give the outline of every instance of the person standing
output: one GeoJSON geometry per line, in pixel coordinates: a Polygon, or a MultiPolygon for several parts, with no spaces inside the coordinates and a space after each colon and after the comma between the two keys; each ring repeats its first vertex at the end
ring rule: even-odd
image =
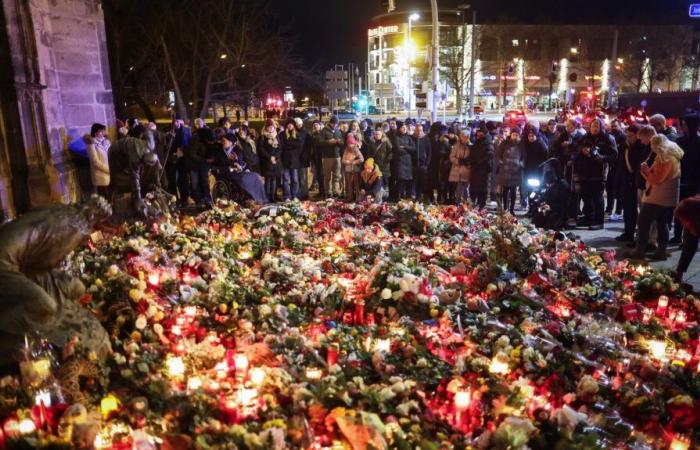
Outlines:
{"type": "Polygon", "coordinates": [[[106,126],[99,123],[94,123],[91,128],[90,135],[85,135],[84,140],[87,145],[87,151],[90,167],[91,180],[96,193],[110,200],[109,193],[110,176],[108,154],[111,143],[106,135],[106,126]]]}
{"type": "Polygon", "coordinates": [[[199,208],[207,208],[211,207],[213,203],[209,186],[209,167],[207,161],[212,149],[211,148],[215,143],[214,131],[205,126],[198,129],[186,148],[185,155],[185,164],[189,172],[192,191],[192,195],[199,208]]]}
{"type": "Polygon", "coordinates": [[[674,128],[667,125],[666,117],[661,114],[653,114],[649,119],[649,124],[653,127],[657,134],[663,135],[667,137],[670,141],[676,142],[678,138],[678,134],[674,128]]]}
{"type": "Polygon", "coordinates": [[[548,152],[544,140],[539,136],[539,132],[533,127],[528,127],[526,132],[523,133],[523,146],[524,154],[523,158],[524,164],[523,173],[523,177],[521,193],[521,204],[523,199],[523,193],[526,200],[534,189],[538,186],[542,184],[542,171],[540,166],[546,161],[548,152]],[[530,186],[527,180],[537,180],[539,185],[530,186]]]}
{"type": "Polygon", "coordinates": [[[484,125],[476,130],[476,138],[470,152],[470,170],[469,187],[471,203],[481,209],[485,208],[489,189],[489,179],[491,174],[493,161],[495,152],[492,138],[487,128],[484,125]]]}
{"type": "Polygon", "coordinates": [[[411,197],[411,190],[413,175],[413,167],[412,160],[416,152],[416,146],[412,137],[408,134],[406,124],[397,120],[397,132],[394,139],[391,171],[395,186],[395,196],[394,201],[411,197]]]}
{"type": "Polygon", "coordinates": [[[625,131],[626,138],[619,148],[617,178],[617,190],[622,196],[622,204],[624,227],[624,232],[615,238],[619,242],[633,242],[638,216],[638,208],[637,179],[640,175],[640,169],[645,150],[638,139],[639,126],[635,124],[631,124],[625,131]]]}
{"type": "Polygon", "coordinates": [[[264,182],[265,192],[269,202],[273,203],[277,201],[277,178],[283,176],[282,151],[275,123],[273,119],[267,119],[265,127],[261,132],[259,148],[259,152],[261,160],[261,171],[264,178],[264,182]]]}
{"type": "Polygon", "coordinates": [[[413,136],[416,144],[416,154],[413,161],[414,167],[414,195],[416,199],[425,201],[430,199],[429,191],[428,170],[431,159],[431,143],[429,137],[424,133],[423,124],[417,123],[413,136]]]}
{"type": "MultiPolygon", "coordinates": [[[[684,153],[681,163],[681,175],[679,197],[680,201],[699,193],[700,181],[700,138],[698,135],[698,130],[700,119],[697,113],[693,113],[682,117],[680,122],[683,135],[677,141],[678,145],[683,149],[684,153]]],[[[682,240],[682,226],[679,220],[674,220],[674,237],[670,241],[671,244],[679,244],[682,240]]]]}
{"type": "Polygon", "coordinates": [[[515,214],[516,191],[522,182],[522,170],[524,166],[524,152],[520,134],[520,130],[517,126],[510,130],[510,136],[498,146],[497,157],[497,183],[501,187],[502,199],[502,207],[513,215],[515,214]]]}
{"type": "Polygon", "coordinates": [[[299,172],[302,165],[301,160],[303,148],[303,142],[299,134],[293,119],[287,119],[284,129],[279,136],[279,141],[281,149],[281,155],[283,171],[283,195],[285,201],[297,199],[299,191],[299,172]]]}
{"type": "MultiPolygon", "coordinates": [[[[622,200],[621,195],[617,189],[617,171],[622,169],[618,166],[619,156],[615,161],[609,164],[605,188],[607,203],[605,213],[610,216],[610,221],[620,221],[622,212],[622,200]]],[[[610,134],[614,139],[618,149],[626,142],[626,136],[622,126],[618,119],[614,119],[610,125],[610,134]]]]}
{"type": "Polygon", "coordinates": [[[237,138],[237,145],[241,150],[247,169],[251,171],[251,172],[260,173],[260,162],[255,141],[249,134],[249,129],[247,125],[243,125],[238,129],[237,138]]]}
{"type": "Polygon", "coordinates": [[[576,161],[576,168],[581,177],[580,182],[581,186],[580,191],[584,205],[584,218],[583,225],[588,225],[590,230],[601,230],[604,226],[604,212],[605,208],[603,195],[607,173],[607,165],[611,162],[616,160],[618,152],[614,138],[605,131],[605,125],[603,119],[596,119],[591,122],[590,133],[582,140],[580,153],[576,161]]]}
{"type": "Polygon", "coordinates": [[[344,142],[342,135],[338,127],[339,120],[336,116],[332,116],[325,127],[320,131],[318,141],[318,147],[321,153],[324,190],[327,199],[328,198],[341,195],[341,179],[342,175],[341,154],[341,147],[344,142]]]}
{"type": "Polygon", "coordinates": [[[463,204],[469,197],[470,167],[470,151],[469,134],[464,130],[457,130],[457,141],[452,145],[449,158],[451,163],[449,175],[449,182],[455,185],[455,202],[458,206],[463,204]]]}
{"type": "Polygon", "coordinates": [[[301,150],[299,174],[299,183],[298,198],[302,200],[308,200],[309,196],[309,185],[308,174],[311,163],[311,157],[309,141],[309,133],[305,130],[303,120],[297,117],[294,121],[298,136],[301,141],[301,150]]]}
{"type": "Polygon", "coordinates": [[[171,132],[173,136],[165,169],[166,173],[168,191],[173,195],[177,196],[180,207],[186,206],[189,198],[190,192],[189,173],[185,165],[184,153],[192,137],[191,129],[187,126],[179,115],[175,115],[171,132]]]}
{"type": "Polygon", "coordinates": [[[546,128],[541,133],[546,142],[548,150],[551,151],[554,146],[556,141],[558,137],[557,128],[557,123],[554,119],[550,119],[547,124],[546,128]]]}
{"type": "Polygon", "coordinates": [[[680,162],[684,151],[676,144],[663,135],[656,135],[651,140],[651,150],[657,156],[650,167],[645,161],[641,166],[641,173],[647,184],[642,200],[642,205],[638,219],[639,235],[636,247],[629,256],[632,259],[644,259],[649,238],[651,224],[656,222],[658,237],[658,247],[652,258],[656,260],[666,260],[668,256],[666,252],[669,238],[669,210],[675,207],[678,202],[680,184],[681,168],[680,162]]]}
{"type": "Polygon", "coordinates": [[[345,201],[351,202],[359,200],[359,174],[363,166],[364,159],[360,150],[360,145],[355,137],[355,133],[350,132],[347,137],[345,148],[342,158],[342,162],[344,174],[345,196],[345,201]]]}
{"type": "Polygon", "coordinates": [[[698,245],[700,240],[700,195],[695,195],[681,201],[675,210],[674,215],[676,219],[680,222],[683,228],[683,238],[681,255],[678,262],[676,270],[676,281],[680,283],[698,249],[698,245]]]}
{"type": "Polygon", "coordinates": [[[307,148],[306,152],[309,156],[312,166],[313,178],[312,185],[317,187],[321,198],[325,198],[325,185],[323,176],[322,161],[322,157],[319,145],[320,133],[323,126],[319,120],[315,120],[312,125],[312,127],[306,142],[307,148]]]}

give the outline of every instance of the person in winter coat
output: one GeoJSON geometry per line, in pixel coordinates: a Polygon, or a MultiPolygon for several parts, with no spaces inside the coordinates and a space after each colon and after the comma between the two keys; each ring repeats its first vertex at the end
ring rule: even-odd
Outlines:
{"type": "Polygon", "coordinates": [[[469,159],[470,159],[471,170],[469,182],[470,197],[473,204],[482,210],[486,205],[489,183],[495,151],[492,138],[485,126],[476,130],[476,138],[471,150],[469,159]]]}
{"type": "Polygon", "coordinates": [[[628,256],[632,259],[644,259],[652,222],[657,223],[658,243],[657,251],[653,256],[653,260],[666,260],[668,256],[666,252],[669,238],[669,211],[676,206],[678,202],[681,172],[681,160],[683,156],[683,150],[675,143],[671,141],[663,135],[657,135],[651,139],[651,148],[656,157],[650,168],[645,161],[641,166],[641,173],[647,183],[638,220],[639,234],[636,249],[628,256]]]}
{"type": "Polygon", "coordinates": [[[396,187],[394,200],[409,198],[411,195],[411,191],[413,175],[413,167],[412,160],[416,152],[416,145],[411,136],[407,132],[407,126],[403,123],[397,120],[397,132],[394,138],[391,169],[392,177],[396,187]]]}
{"type": "Polygon", "coordinates": [[[391,142],[385,134],[383,128],[378,125],[372,138],[368,144],[368,157],[374,159],[375,164],[381,172],[384,182],[387,183],[391,176],[391,163],[393,152],[393,147],[391,142]]]}
{"type": "Polygon", "coordinates": [[[320,131],[317,142],[317,147],[321,154],[323,174],[324,192],[327,198],[341,195],[341,181],[342,175],[341,152],[341,146],[345,143],[342,134],[338,127],[339,120],[336,116],[332,116],[325,127],[320,131]]]}
{"type": "MultiPolygon", "coordinates": [[[[361,128],[359,120],[352,120],[349,126],[348,134],[352,134],[355,140],[358,144],[358,148],[362,151],[364,144],[364,134],[361,128]]],[[[347,134],[345,137],[347,142],[347,134]]]]}
{"type": "Polygon", "coordinates": [[[190,194],[189,171],[185,168],[184,152],[190,141],[192,136],[191,129],[187,126],[179,115],[175,115],[171,132],[172,138],[169,156],[167,160],[165,169],[168,182],[167,185],[168,192],[177,197],[181,206],[186,206],[190,194]]]}
{"type": "MultiPolygon", "coordinates": [[[[622,198],[621,194],[617,189],[617,171],[621,169],[618,164],[620,158],[618,154],[618,158],[613,162],[609,164],[605,189],[607,202],[606,206],[605,213],[609,215],[612,221],[618,221],[622,212],[622,198]]],[[[626,138],[625,133],[619,120],[614,118],[610,125],[610,135],[614,138],[618,151],[625,142],[626,138]]]]}
{"type": "Polygon", "coordinates": [[[370,195],[375,203],[381,203],[384,197],[383,190],[383,180],[382,173],[378,166],[375,163],[374,159],[370,157],[364,163],[362,171],[360,173],[360,199],[370,195]]]}
{"type": "Polygon", "coordinates": [[[342,158],[342,162],[344,174],[345,196],[346,201],[350,202],[358,200],[359,196],[359,174],[361,170],[364,159],[360,150],[360,144],[355,138],[354,133],[348,133],[345,149],[342,158]]]}
{"type": "Polygon", "coordinates": [[[515,127],[510,130],[510,135],[508,139],[502,142],[497,151],[497,183],[501,187],[502,195],[502,207],[515,216],[515,204],[517,187],[521,185],[522,181],[522,170],[524,166],[524,151],[519,128],[515,127]]]}
{"type": "Polygon", "coordinates": [[[259,147],[259,152],[261,160],[261,172],[265,179],[265,192],[268,198],[268,202],[277,202],[277,177],[283,176],[282,150],[274,120],[268,119],[265,127],[261,132],[259,147]]]}
{"type": "Polygon", "coordinates": [[[670,141],[676,142],[678,138],[678,134],[674,128],[667,125],[667,121],[665,116],[661,114],[653,114],[649,119],[649,123],[655,130],[657,134],[663,135],[667,137],[670,141]]]}
{"type": "Polygon", "coordinates": [[[413,135],[416,145],[416,154],[413,159],[414,173],[414,194],[415,198],[424,200],[431,197],[429,194],[428,171],[431,158],[431,143],[429,137],[424,133],[423,124],[417,124],[413,135]]]}
{"type": "Polygon", "coordinates": [[[678,262],[676,270],[676,281],[680,283],[698,249],[698,245],[700,240],[700,195],[695,195],[681,201],[675,210],[674,215],[676,219],[680,222],[683,228],[683,239],[681,255],[678,262]]]}
{"type": "Polygon", "coordinates": [[[109,200],[109,191],[110,177],[108,153],[111,144],[109,140],[106,136],[106,126],[98,123],[93,123],[90,134],[84,136],[84,140],[87,146],[87,152],[90,166],[90,170],[92,182],[97,194],[101,195],[109,200]]]}
{"type": "Polygon", "coordinates": [[[619,148],[617,175],[617,190],[622,196],[623,211],[624,231],[621,235],[616,237],[617,242],[633,242],[637,222],[638,212],[638,201],[636,175],[640,171],[640,167],[643,160],[644,150],[638,139],[639,126],[635,124],[631,124],[625,131],[626,139],[619,148]]]}
{"type": "Polygon", "coordinates": [[[197,129],[189,144],[185,150],[185,164],[189,172],[192,194],[195,201],[199,207],[211,207],[213,203],[209,183],[209,167],[207,159],[210,154],[215,143],[215,138],[213,130],[205,126],[197,129]]]}
{"type": "Polygon", "coordinates": [[[292,119],[288,119],[285,124],[285,129],[279,134],[279,140],[282,153],[283,181],[283,193],[285,201],[298,198],[299,186],[299,172],[302,165],[301,161],[303,149],[303,142],[294,122],[292,119]]]}
{"type": "Polygon", "coordinates": [[[258,174],[260,171],[260,163],[256,144],[253,138],[249,134],[249,130],[248,126],[244,125],[238,129],[237,138],[237,145],[241,150],[247,169],[258,174]]]}
{"type": "Polygon", "coordinates": [[[312,188],[315,186],[318,188],[321,198],[325,198],[325,187],[323,179],[322,158],[321,152],[319,146],[320,133],[323,126],[319,119],[313,122],[311,130],[306,141],[307,153],[311,162],[313,175],[312,188]]]}
{"type": "MultiPolygon", "coordinates": [[[[698,135],[698,129],[700,121],[700,117],[695,112],[681,117],[680,123],[683,134],[677,141],[678,145],[683,149],[684,153],[681,163],[681,174],[679,196],[679,200],[683,200],[698,193],[700,186],[700,138],[698,135]]],[[[670,241],[671,244],[676,244],[681,242],[682,234],[682,227],[680,221],[676,220],[674,223],[674,237],[670,241]]]]}
{"type": "Polygon", "coordinates": [[[588,225],[591,230],[603,229],[604,220],[604,203],[603,194],[607,173],[607,164],[616,161],[618,153],[614,138],[605,131],[605,122],[601,119],[596,119],[591,122],[590,133],[582,140],[580,153],[577,157],[575,164],[576,171],[580,176],[580,194],[584,204],[584,219],[582,225],[588,225]]]}
{"type": "Polygon", "coordinates": [[[309,197],[309,169],[311,165],[311,161],[309,141],[309,133],[305,130],[303,120],[297,117],[294,122],[299,138],[301,141],[302,150],[300,158],[299,179],[299,185],[298,198],[302,200],[307,200],[309,197]]]}
{"type": "Polygon", "coordinates": [[[470,169],[470,158],[471,148],[469,144],[469,134],[464,130],[458,130],[458,139],[456,143],[452,145],[449,158],[451,163],[449,175],[449,182],[455,185],[455,201],[458,206],[469,199],[470,169]]]}
{"type": "Polygon", "coordinates": [[[548,152],[546,145],[536,129],[531,127],[527,133],[523,135],[524,160],[523,183],[526,185],[525,194],[527,198],[532,191],[534,186],[528,185],[528,180],[536,179],[541,183],[542,175],[540,165],[547,160],[548,152]]]}

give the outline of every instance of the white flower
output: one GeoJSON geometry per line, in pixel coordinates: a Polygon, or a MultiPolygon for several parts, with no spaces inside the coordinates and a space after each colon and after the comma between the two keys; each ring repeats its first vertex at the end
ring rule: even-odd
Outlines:
{"type": "Polygon", "coordinates": [[[556,420],[559,427],[569,432],[573,432],[579,423],[587,421],[587,416],[573,409],[567,405],[564,405],[561,409],[555,410],[551,416],[556,420]]]}
{"type": "Polygon", "coordinates": [[[581,379],[577,385],[576,392],[578,397],[584,397],[590,395],[595,395],[599,390],[599,386],[596,380],[592,376],[588,375],[584,375],[581,379]]]}
{"type": "Polygon", "coordinates": [[[143,315],[139,315],[136,320],[135,323],[135,328],[139,330],[143,330],[147,325],[147,318],[143,315]]]}
{"type": "Polygon", "coordinates": [[[265,317],[271,314],[272,313],[272,309],[269,305],[265,304],[261,304],[263,305],[259,305],[259,313],[261,317],[265,317]]]}
{"type": "Polygon", "coordinates": [[[392,399],[396,397],[396,393],[393,391],[391,387],[383,387],[379,392],[379,397],[380,397],[382,401],[387,401],[392,399]]]}
{"type": "Polygon", "coordinates": [[[382,299],[387,300],[391,298],[392,296],[392,292],[390,289],[386,288],[384,288],[381,292],[381,297],[382,299]]]}

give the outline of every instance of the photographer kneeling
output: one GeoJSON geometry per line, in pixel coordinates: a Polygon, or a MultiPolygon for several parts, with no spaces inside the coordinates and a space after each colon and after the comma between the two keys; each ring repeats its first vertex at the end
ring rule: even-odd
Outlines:
{"type": "Polygon", "coordinates": [[[555,170],[546,170],[543,177],[544,185],[544,189],[536,198],[531,200],[535,205],[532,221],[538,228],[553,229],[562,229],[566,224],[568,211],[570,207],[571,197],[571,190],[569,185],[565,180],[561,179],[555,170]]]}

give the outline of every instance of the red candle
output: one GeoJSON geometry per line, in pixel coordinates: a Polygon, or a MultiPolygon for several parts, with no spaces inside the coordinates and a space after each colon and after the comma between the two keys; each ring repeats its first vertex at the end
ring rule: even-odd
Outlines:
{"type": "Polygon", "coordinates": [[[663,317],[666,313],[669,300],[668,296],[663,295],[659,297],[656,312],[656,314],[663,317]]]}
{"type": "Polygon", "coordinates": [[[355,301],[354,320],[354,325],[364,325],[365,321],[365,309],[364,300],[359,300],[355,301]]]}
{"type": "Polygon", "coordinates": [[[339,345],[336,343],[331,343],[328,348],[327,351],[327,366],[330,367],[336,364],[338,360],[339,350],[339,345]]]}

